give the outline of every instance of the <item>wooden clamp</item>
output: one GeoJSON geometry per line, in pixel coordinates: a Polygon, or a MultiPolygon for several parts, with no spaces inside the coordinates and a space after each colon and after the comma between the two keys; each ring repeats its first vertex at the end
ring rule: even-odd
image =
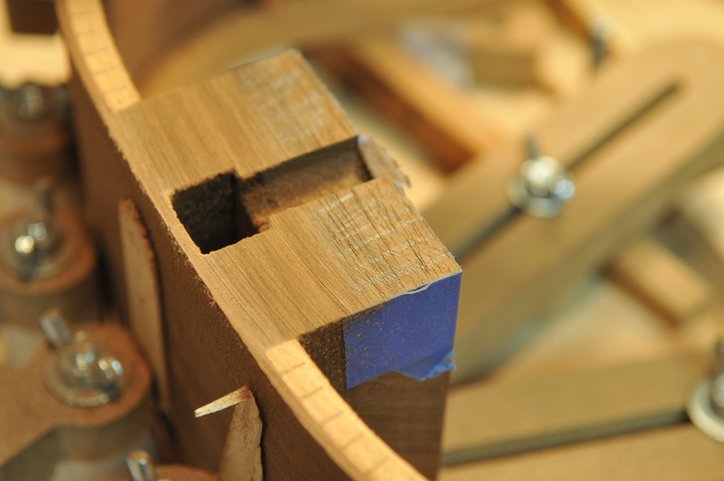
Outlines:
{"type": "Polygon", "coordinates": [[[561,108],[534,132],[546,154],[558,159],[572,170],[578,194],[556,219],[535,219],[522,215],[511,206],[504,190],[526,157],[522,145],[511,145],[482,162],[475,162],[459,173],[441,199],[424,214],[443,241],[463,262],[467,273],[462,289],[458,335],[459,380],[467,379],[487,369],[508,347],[514,334],[546,316],[573,285],[612,256],[622,245],[654,222],[662,210],[670,204],[678,188],[697,175],[718,164],[716,154],[721,138],[721,112],[711,106],[723,100],[715,83],[724,73],[703,57],[720,58],[720,49],[706,42],[679,40],[660,44],[602,73],[588,92],[561,108]],[[671,139],[665,146],[660,139],[671,139]],[[465,216],[456,215],[464,209],[465,216]]]}
{"type": "Polygon", "coordinates": [[[228,427],[228,416],[215,416],[203,425],[192,419],[193,406],[245,384],[254,392],[264,424],[262,451],[265,479],[419,479],[435,476],[439,457],[439,442],[455,320],[460,268],[403,194],[393,168],[382,152],[364,146],[338,106],[297,53],[288,52],[143,100],[124,67],[105,22],[105,14],[99,0],[65,0],[58,3],[59,19],[80,81],[74,84],[90,218],[111,270],[117,300],[125,300],[126,281],[117,214],[119,201],[130,198],[147,230],[158,268],[170,408],[169,413],[182,461],[215,471],[228,427]]]}

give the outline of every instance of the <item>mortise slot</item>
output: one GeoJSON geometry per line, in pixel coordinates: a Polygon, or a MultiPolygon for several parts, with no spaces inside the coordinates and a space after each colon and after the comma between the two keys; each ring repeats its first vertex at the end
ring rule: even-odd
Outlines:
{"type": "Polygon", "coordinates": [[[203,253],[212,252],[268,229],[271,215],[339,191],[346,190],[372,179],[357,149],[356,138],[294,159],[278,166],[258,173],[247,179],[239,179],[235,173],[224,173],[196,185],[174,192],[171,201],[178,217],[192,239],[203,253]]]}

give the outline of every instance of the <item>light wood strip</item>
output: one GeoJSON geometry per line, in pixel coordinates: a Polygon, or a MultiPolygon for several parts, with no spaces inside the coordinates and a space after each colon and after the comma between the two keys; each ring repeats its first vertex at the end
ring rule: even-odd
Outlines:
{"type": "Polygon", "coordinates": [[[689,424],[676,427],[558,449],[495,461],[460,466],[443,470],[440,481],[476,481],[485,480],[508,481],[529,481],[533,476],[536,481],[609,481],[614,479],[620,481],[710,481],[724,478],[724,466],[721,461],[724,456],[724,445],[709,438],[689,424]]]}
{"type": "Polygon", "coordinates": [[[709,283],[696,271],[681,259],[654,240],[643,238],[625,247],[604,269],[604,274],[624,288],[644,305],[673,326],[677,326],[693,319],[700,315],[713,304],[714,298],[713,291],[709,283]]]}
{"type": "Polygon", "coordinates": [[[581,371],[553,377],[536,378],[510,382],[481,382],[456,388],[449,395],[444,428],[444,463],[450,465],[512,454],[564,444],[577,443],[605,436],[617,435],[674,424],[685,420],[686,404],[692,390],[705,373],[708,363],[708,356],[697,354],[683,354],[674,357],[621,365],[603,369],[581,371]]]}

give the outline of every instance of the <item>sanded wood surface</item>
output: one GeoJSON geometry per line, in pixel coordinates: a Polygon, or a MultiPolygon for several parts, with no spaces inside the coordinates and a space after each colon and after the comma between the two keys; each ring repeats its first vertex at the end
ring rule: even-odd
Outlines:
{"type": "Polygon", "coordinates": [[[691,320],[704,312],[715,301],[712,286],[696,271],[681,259],[654,240],[645,238],[633,242],[615,257],[604,269],[605,274],[611,278],[663,319],[675,326],[691,320]]]}
{"type": "Polygon", "coordinates": [[[707,355],[684,354],[674,357],[621,365],[603,369],[578,371],[570,374],[505,382],[481,382],[456,388],[449,396],[444,429],[444,462],[449,465],[472,462],[476,460],[507,455],[564,444],[577,443],[605,436],[617,435],[679,423],[685,419],[686,404],[693,388],[705,374],[708,364],[707,355]]]}
{"type": "MultiPolygon", "coordinates": [[[[227,238],[207,250],[193,237],[191,228],[179,220],[186,214],[173,200],[179,193],[211,182],[210,195],[225,195],[212,182],[230,179],[242,186],[257,174],[284,182],[278,166],[293,159],[325,163],[325,152],[342,156],[357,152],[356,135],[333,100],[297,54],[289,53],[239,68],[170,93],[142,101],[122,66],[105,26],[100,2],[93,0],[67,0],[59,3],[59,15],[76,67],[90,97],[77,87],[81,120],[89,128],[80,135],[85,152],[103,153],[83,161],[89,178],[114,178],[112,183],[87,184],[93,223],[104,244],[114,276],[123,280],[115,214],[108,215],[121,197],[133,198],[157,254],[168,338],[170,389],[175,402],[171,414],[184,460],[213,469],[229,417],[190,418],[194,407],[244,384],[254,392],[265,427],[261,442],[266,479],[422,479],[421,475],[372,432],[335,390],[298,341],[299,336],[350,317],[411,290],[459,272],[458,266],[389,176],[371,180],[363,177],[356,186],[329,191],[323,182],[313,201],[303,195],[269,214],[265,222],[255,221],[253,235],[227,238]],[[112,141],[101,133],[107,128],[112,141]]],[[[187,218],[214,223],[213,216],[187,218]]]]}
{"type": "Polygon", "coordinates": [[[656,480],[661,481],[707,481],[724,478],[724,467],[721,462],[724,451],[724,445],[707,437],[690,424],[637,434],[521,456],[445,469],[441,474],[441,481],[476,481],[490,479],[501,481],[529,481],[532,475],[538,481],[609,481],[613,479],[620,481],[656,480]]]}

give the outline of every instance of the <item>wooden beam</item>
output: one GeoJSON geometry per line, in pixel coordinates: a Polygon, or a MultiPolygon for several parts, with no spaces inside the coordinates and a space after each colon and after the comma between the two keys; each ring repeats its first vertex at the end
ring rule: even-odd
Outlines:
{"type": "Polygon", "coordinates": [[[681,354],[673,357],[616,366],[603,369],[588,370],[552,377],[526,379],[512,382],[487,381],[458,387],[450,393],[445,420],[443,449],[445,465],[454,465],[567,444],[586,442],[598,438],[618,435],[675,424],[686,420],[686,404],[693,388],[705,374],[708,364],[708,355],[681,354]]]}
{"type": "Polygon", "coordinates": [[[697,317],[713,304],[714,294],[710,284],[696,271],[686,263],[655,240],[645,238],[635,241],[629,245],[604,267],[604,273],[661,318],[675,327],[697,317]]]}
{"type": "Polygon", "coordinates": [[[624,437],[605,440],[499,460],[458,466],[444,470],[441,475],[441,481],[476,481],[484,479],[493,479],[497,481],[519,481],[530,480],[532,473],[537,481],[576,481],[584,479],[590,481],[639,481],[646,480],[669,481],[705,481],[721,478],[724,474],[721,460],[724,455],[724,445],[709,438],[691,425],[683,425],[624,437]]]}

